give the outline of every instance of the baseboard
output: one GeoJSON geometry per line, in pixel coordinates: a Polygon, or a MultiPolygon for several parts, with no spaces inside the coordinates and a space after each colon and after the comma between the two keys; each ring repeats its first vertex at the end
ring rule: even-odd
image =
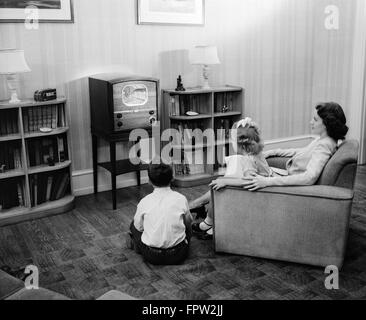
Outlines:
{"type": "MultiPolygon", "coordinates": [[[[81,196],[91,194],[94,192],[93,181],[93,170],[84,170],[82,171],[73,171],[73,188],[75,196],[81,196]]],[[[98,191],[102,192],[111,190],[111,184],[110,173],[102,169],[99,169],[98,176],[98,191]]],[[[130,174],[121,175],[117,177],[117,189],[125,188],[127,187],[136,186],[137,184],[136,173],[128,173],[130,174]]],[[[141,174],[141,183],[144,184],[148,183],[148,179],[147,172],[143,171],[141,174]]]]}
{"type": "MultiPolygon", "coordinates": [[[[93,185],[93,171],[91,170],[73,171],[73,188],[75,196],[79,196],[91,194],[94,192],[93,185]]],[[[300,136],[270,140],[265,140],[265,149],[288,148],[298,148],[308,145],[314,138],[314,136],[308,135],[300,136]]],[[[100,169],[98,173],[98,190],[102,192],[111,190],[110,173],[103,169],[100,169]]],[[[117,177],[117,188],[119,189],[138,185],[137,184],[136,175],[135,173],[128,173],[130,174],[122,175],[117,177]]],[[[148,183],[147,171],[143,171],[141,174],[141,183],[144,184],[148,183]]]]}

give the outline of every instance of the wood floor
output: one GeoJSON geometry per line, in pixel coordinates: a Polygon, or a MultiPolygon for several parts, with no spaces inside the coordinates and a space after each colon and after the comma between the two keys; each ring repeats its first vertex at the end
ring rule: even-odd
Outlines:
{"type": "MultiPolygon", "coordinates": [[[[247,257],[215,254],[212,247],[212,242],[193,239],[189,259],[181,266],[154,266],[144,263],[141,257],[125,247],[124,238],[138,201],[153,190],[147,185],[118,190],[118,211],[111,211],[111,196],[109,192],[77,198],[75,210],[70,213],[0,228],[0,265],[7,265],[16,268],[30,264],[38,266],[40,270],[40,285],[75,299],[95,299],[109,290],[116,289],[136,297],[146,299],[190,299],[194,300],[219,299],[366,299],[366,166],[358,168],[355,199],[353,209],[349,242],[345,264],[340,276],[340,290],[327,291],[324,287],[324,270],[320,268],[247,257]]],[[[206,190],[205,186],[179,190],[191,200],[206,190]]]]}

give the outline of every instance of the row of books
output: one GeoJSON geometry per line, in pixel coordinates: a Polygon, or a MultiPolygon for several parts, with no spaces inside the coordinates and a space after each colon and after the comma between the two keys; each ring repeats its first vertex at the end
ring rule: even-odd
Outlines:
{"type": "Polygon", "coordinates": [[[196,112],[200,114],[210,114],[210,95],[204,94],[198,94],[196,95],[172,95],[171,98],[170,108],[169,112],[169,116],[180,116],[185,115],[187,111],[192,111],[196,112]]]}
{"type": "Polygon", "coordinates": [[[230,119],[218,119],[220,120],[215,121],[215,128],[216,140],[219,141],[228,141],[230,138],[230,129],[231,131],[233,124],[234,126],[234,121],[230,119]]]}
{"type": "Polygon", "coordinates": [[[63,162],[68,160],[68,151],[66,135],[58,135],[60,136],[45,137],[31,140],[27,141],[28,153],[28,166],[32,167],[53,163],[63,162]]]}
{"type": "Polygon", "coordinates": [[[21,154],[21,150],[20,143],[17,141],[11,141],[7,143],[0,143],[0,173],[9,170],[19,169],[22,168],[21,154]]]}
{"type": "Polygon", "coordinates": [[[30,186],[30,191],[31,203],[32,207],[45,203],[49,201],[53,201],[61,199],[70,191],[70,175],[68,170],[61,170],[55,172],[49,173],[45,173],[37,174],[30,176],[29,180],[30,186]]]}
{"type": "Polygon", "coordinates": [[[179,131],[180,142],[182,147],[180,161],[182,163],[175,164],[174,168],[176,176],[185,175],[201,174],[205,172],[205,167],[203,157],[203,149],[195,150],[190,150],[190,148],[184,148],[187,146],[192,147],[199,143],[203,144],[203,141],[195,141],[196,137],[190,132],[196,129],[204,130],[202,123],[194,121],[190,121],[189,123],[185,122],[180,122],[172,124],[172,127],[179,131]]]}
{"type": "Polygon", "coordinates": [[[4,181],[0,179],[0,214],[5,210],[25,205],[24,198],[25,200],[24,193],[24,180],[20,178],[15,178],[4,181]]]}
{"type": "Polygon", "coordinates": [[[18,110],[16,109],[8,109],[6,110],[1,110],[0,113],[0,136],[15,134],[19,133],[18,118],[18,110]]]}
{"type": "Polygon", "coordinates": [[[39,129],[45,127],[53,129],[66,126],[66,121],[64,109],[64,104],[57,104],[59,105],[44,106],[30,107],[23,109],[23,120],[24,130],[26,133],[39,131],[39,129]]]}
{"type": "Polygon", "coordinates": [[[214,107],[215,113],[227,112],[234,111],[234,95],[237,93],[229,92],[226,92],[222,93],[215,93],[214,103],[214,107]]]}

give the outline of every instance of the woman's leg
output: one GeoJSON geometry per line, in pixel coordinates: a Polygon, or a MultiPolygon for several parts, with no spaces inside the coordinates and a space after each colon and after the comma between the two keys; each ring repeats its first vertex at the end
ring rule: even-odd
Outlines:
{"type": "Polygon", "coordinates": [[[209,190],[208,192],[198,198],[194,200],[189,203],[189,208],[191,209],[200,207],[209,203],[211,199],[211,193],[209,190]]]}

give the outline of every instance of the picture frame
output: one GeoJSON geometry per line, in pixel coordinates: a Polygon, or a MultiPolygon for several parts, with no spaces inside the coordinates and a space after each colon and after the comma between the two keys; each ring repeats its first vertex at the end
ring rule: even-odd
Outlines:
{"type": "Polygon", "coordinates": [[[38,22],[43,23],[74,23],[73,0],[38,0],[34,1],[20,0],[0,0],[0,23],[23,23],[28,20],[32,20],[37,19],[38,22]],[[39,9],[36,11],[33,9],[39,9]]]}
{"type": "Polygon", "coordinates": [[[198,26],[205,26],[205,0],[137,0],[137,24],[142,25],[150,24],[161,25],[175,25],[198,26]]]}

